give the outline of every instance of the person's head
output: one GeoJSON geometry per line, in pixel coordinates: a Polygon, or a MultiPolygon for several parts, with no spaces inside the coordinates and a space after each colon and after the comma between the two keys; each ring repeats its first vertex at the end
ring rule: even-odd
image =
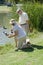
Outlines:
{"type": "Polygon", "coordinates": [[[16,12],[20,15],[22,14],[22,11],[19,7],[19,10],[18,8],[16,12]]]}
{"type": "Polygon", "coordinates": [[[10,22],[10,24],[14,26],[16,23],[15,19],[11,19],[10,22]]]}

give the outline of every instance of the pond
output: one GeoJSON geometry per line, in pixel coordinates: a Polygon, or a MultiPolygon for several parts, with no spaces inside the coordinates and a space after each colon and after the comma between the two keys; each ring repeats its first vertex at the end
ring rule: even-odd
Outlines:
{"type": "Polygon", "coordinates": [[[0,13],[0,25],[4,26],[9,28],[10,27],[9,22],[11,18],[11,14],[9,13],[0,13]]]}
{"type": "Polygon", "coordinates": [[[0,30],[0,45],[2,45],[8,43],[12,43],[13,39],[10,39],[5,36],[3,32],[3,31],[7,31],[5,30],[3,28],[4,25],[7,29],[8,28],[7,30],[8,33],[11,27],[9,23],[9,22],[11,18],[11,13],[0,13],[0,27],[1,25],[0,30]],[[8,29],[9,29],[9,30],[8,31],[8,29]]]}

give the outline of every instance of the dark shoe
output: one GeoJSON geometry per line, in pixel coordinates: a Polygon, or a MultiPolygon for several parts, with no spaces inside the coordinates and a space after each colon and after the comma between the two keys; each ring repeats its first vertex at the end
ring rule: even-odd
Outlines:
{"type": "Polygon", "coordinates": [[[33,48],[30,42],[27,42],[27,47],[29,48],[33,48]]]}

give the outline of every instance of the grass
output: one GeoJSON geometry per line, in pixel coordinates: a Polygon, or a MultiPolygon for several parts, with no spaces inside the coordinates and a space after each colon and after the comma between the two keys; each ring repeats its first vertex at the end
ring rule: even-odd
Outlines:
{"type": "MultiPolygon", "coordinates": [[[[42,33],[32,32],[34,33],[30,33],[29,35],[33,48],[34,49],[29,49],[19,50],[17,53],[15,50],[15,44],[10,45],[12,44],[7,44],[3,46],[0,46],[0,65],[43,65],[43,33],[42,33]]],[[[3,12],[1,13],[5,12],[9,12],[9,10],[10,8],[6,6],[2,6],[4,7],[0,6],[1,10],[0,8],[0,12],[3,12]]],[[[6,18],[5,20],[7,20],[6,18]]],[[[0,17],[1,17],[1,16],[0,15],[0,17]]],[[[5,23],[4,22],[4,24],[5,24],[5,23]]]]}
{"type": "Polygon", "coordinates": [[[0,65],[43,65],[43,33],[37,33],[39,34],[35,36],[35,37],[31,35],[33,37],[30,37],[32,45],[34,49],[29,49],[19,50],[17,53],[15,50],[15,46],[13,45],[7,44],[4,46],[0,48],[0,65]]]}

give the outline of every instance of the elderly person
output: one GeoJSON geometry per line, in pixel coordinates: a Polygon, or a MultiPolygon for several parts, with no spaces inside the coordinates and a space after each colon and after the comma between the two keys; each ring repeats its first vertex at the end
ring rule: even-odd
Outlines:
{"type": "Polygon", "coordinates": [[[18,25],[14,19],[11,19],[10,23],[12,26],[12,34],[6,34],[9,38],[14,37],[15,37],[15,38],[17,49],[22,49],[24,43],[25,45],[26,43],[26,34],[24,30],[22,29],[20,25],[18,25]]]}
{"type": "Polygon", "coordinates": [[[28,16],[26,12],[23,12],[20,8],[16,10],[18,11],[17,12],[19,16],[19,23],[25,31],[27,34],[29,30],[29,20],[28,16]]]}

